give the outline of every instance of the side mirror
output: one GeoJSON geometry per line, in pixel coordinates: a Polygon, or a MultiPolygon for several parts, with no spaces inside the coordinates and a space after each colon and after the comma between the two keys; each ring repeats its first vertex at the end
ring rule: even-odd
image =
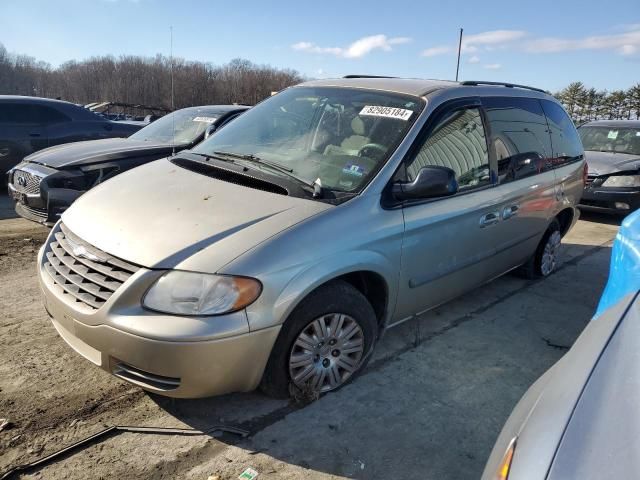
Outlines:
{"type": "Polygon", "coordinates": [[[217,127],[215,124],[209,124],[205,130],[204,139],[206,139],[215,132],[215,131],[217,127]]]}
{"type": "Polygon", "coordinates": [[[416,178],[411,182],[400,182],[393,184],[393,194],[397,200],[420,199],[454,195],[458,190],[458,184],[456,178],[456,173],[451,169],[447,167],[437,166],[427,166],[421,168],[418,172],[416,178]]]}

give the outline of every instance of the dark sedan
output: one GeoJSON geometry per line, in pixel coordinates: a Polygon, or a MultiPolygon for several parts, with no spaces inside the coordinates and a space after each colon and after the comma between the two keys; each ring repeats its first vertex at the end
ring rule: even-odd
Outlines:
{"type": "Polygon", "coordinates": [[[638,411],[640,403],[640,262],[640,211],[628,216],[622,224],[613,247],[609,279],[595,316],[565,356],[534,383],[516,406],[503,428],[484,471],[483,480],[566,480],[637,479],[640,475],[640,425],[638,411]]]}
{"type": "Polygon", "coordinates": [[[174,152],[190,148],[249,108],[245,106],[232,105],[228,106],[206,106],[185,108],[167,115],[143,128],[128,138],[99,140],[73,143],[51,147],[31,155],[9,172],[9,190],[16,202],[16,212],[23,217],[49,226],[55,223],[61,214],[80,195],[94,186],[118,174],[135,167],[170,155],[174,152]]]}
{"type": "Polygon", "coordinates": [[[126,137],[139,130],[142,126],[110,121],[72,103],[49,99],[34,97],[0,95],[0,178],[4,178],[4,174],[29,154],[54,145],[80,141],[119,137],[126,137]]]}
{"type": "Polygon", "coordinates": [[[590,122],[578,128],[585,151],[585,156],[589,167],[588,178],[580,205],[583,208],[626,215],[640,207],[640,120],[632,121],[598,121],[590,122]]]}

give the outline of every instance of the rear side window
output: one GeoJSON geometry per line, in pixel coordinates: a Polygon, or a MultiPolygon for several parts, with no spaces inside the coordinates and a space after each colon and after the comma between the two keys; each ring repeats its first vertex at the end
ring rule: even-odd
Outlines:
{"type": "Polygon", "coordinates": [[[70,118],[61,112],[51,107],[39,105],[32,105],[33,115],[37,123],[46,125],[65,122],[70,120],[70,118]]]}
{"type": "Polygon", "coordinates": [[[47,125],[71,120],[66,115],[50,107],[25,103],[5,103],[0,105],[0,122],[5,123],[20,124],[47,125]]]}
{"type": "Polygon", "coordinates": [[[30,105],[26,104],[12,103],[4,103],[0,105],[0,122],[4,123],[19,124],[35,124],[36,122],[30,105]]]}
{"type": "Polygon", "coordinates": [[[562,107],[552,101],[546,100],[541,100],[542,105],[550,128],[553,151],[553,160],[556,167],[579,161],[583,158],[583,148],[580,138],[572,121],[562,107]]]}
{"type": "Polygon", "coordinates": [[[541,104],[537,99],[511,97],[490,97],[483,100],[491,134],[490,143],[495,153],[498,165],[498,171],[499,183],[506,183],[535,175],[552,169],[551,155],[552,147],[545,116],[541,104]]]}
{"type": "Polygon", "coordinates": [[[479,109],[475,108],[468,108],[453,111],[447,114],[437,125],[426,140],[414,158],[407,163],[406,172],[409,181],[414,180],[422,167],[429,166],[442,166],[450,168],[455,171],[460,190],[467,190],[491,184],[491,178],[487,145],[484,127],[479,109]]]}

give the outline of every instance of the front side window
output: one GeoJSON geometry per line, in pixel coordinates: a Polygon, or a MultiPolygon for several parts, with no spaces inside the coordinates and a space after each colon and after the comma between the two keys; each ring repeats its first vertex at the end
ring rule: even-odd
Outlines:
{"type": "Polygon", "coordinates": [[[581,160],[583,157],[583,147],[580,138],[572,121],[562,107],[554,102],[547,100],[541,100],[542,105],[545,113],[551,134],[551,138],[553,151],[553,161],[555,166],[561,166],[581,160]]]}
{"type": "Polygon", "coordinates": [[[546,120],[539,100],[529,98],[507,97],[491,97],[482,100],[484,105],[491,132],[491,143],[497,159],[499,183],[505,183],[547,171],[552,169],[551,158],[552,148],[546,120]]]}
{"type": "Polygon", "coordinates": [[[415,179],[420,169],[427,166],[442,166],[450,168],[455,172],[460,190],[470,189],[487,185],[491,183],[491,178],[487,145],[483,123],[479,108],[469,108],[454,111],[446,115],[437,125],[426,140],[414,158],[407,163],[406,169],[407,179],[411,181],[415,179]]]}
{"type": "Polygon", "coordinates": [[[213,123],[220,117],[219,113],[208,110],[192,108],[179,110],[166,115],[143,128],[129,137],[131,139],[150,142],[171,143],[178,145],[191,143],[204,133],[208,126],[213,123]]]}
{"type": "Polygon", "coordinates": [[[636,155],[640,155],[640,128],[634,128],[626,127],[622,128],[606,126],[594,126],[586,125],[579,128],[578,129],[585,150],[590,151],[609,152],[636,155]]]}
{"type": "MultiPolygon", "coordinates": [[[[404,137],[423,107],[423,101],[416,97],[362,89],[331,87],[293,87],[270,98],[252,108],[195,148],[192,152],[209,155],[219,155],[226,152],[237,156],[242,155],[261,159],[282,168],[309,184],[320,183],[323,189],[341,192],[359,192],[386,161],[404,137]]],[[[277,169],[268,168],[265,163],[254,162],[251,166],[279,176],[277,169]]]]}

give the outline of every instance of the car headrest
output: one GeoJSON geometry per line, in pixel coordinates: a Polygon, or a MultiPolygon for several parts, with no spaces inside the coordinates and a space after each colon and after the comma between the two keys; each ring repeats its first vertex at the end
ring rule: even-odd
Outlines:
{"type": "Polygon", "coordinates": [[[364,136],[365,132],[365,125],[363,120],[358,116],[357,116],[352,119],[351,124],[351,128],[353,132],[357,135],[364,136]]]}

